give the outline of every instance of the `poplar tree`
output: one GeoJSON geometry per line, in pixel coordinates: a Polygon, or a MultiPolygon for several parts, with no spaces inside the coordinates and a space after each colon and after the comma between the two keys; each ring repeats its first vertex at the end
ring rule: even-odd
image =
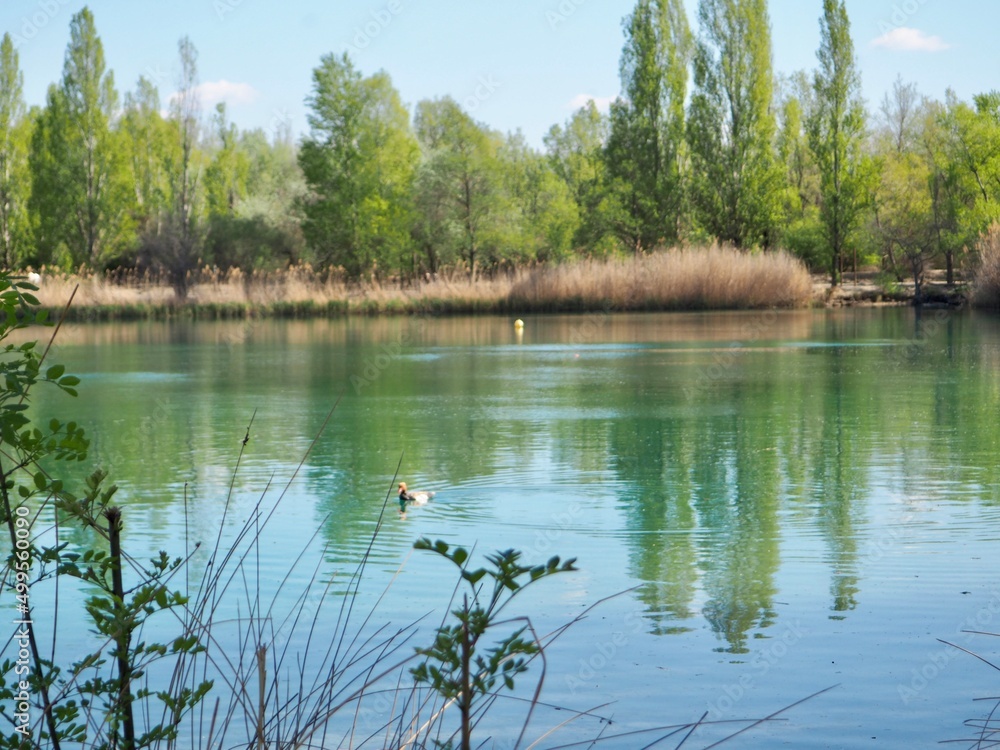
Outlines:
{"type": "Polygon", "coordinates": [[[19,67],[19,57],[9,33],[5,33],[0,44],[0,262],[9,270],[26,256],[30,235],[26,206],[28,197],[27,158],[27,141],[30,122],[25,115],[25,106],[23,98],[23,74],[19,67]]]}
{"type": "Polygon", "coordinates": [[[159,93],[155,85],[145,77],[140,76],[134,91],[125,95],[124,110],[119,124],[119,128],[125,141],[130,183],[133,191],[138,234],[142,237],[159,234],[171,206],[172,194],[169,179],[168,164],[172,158],[174,142],[171,126],[162,116],[159,93]]]}
{"type": "Polygon", "coordinates": [[[50,87],[45,111],[41,116],[33,146],[33,202],[44,240],[52,256],[64,253],[70,265],[97,267],[118,258],[134,241],[131,212],[132,204],[125,153],[111,127],[119,103],[112,72],[106,70],[102,43],[97,35],[93,14],[86,7],[71,18],[70,40],[65,57],[62,80],[59,85],[50,87]]]}
{"type": "Polygon", "coordinates": [[[185,36],[178,41],[178,52],[180,63],[178,90],[172,99],[170,116],[175,126],[179,148],[171,168],[172,191],[174,198],[173,220],[179,233],[179,243],[184,256],[194,256],[197,242],[196,234],[198,217],[197,200],[202,171],[200,156],[197,149],[200,130],[201,104],[198,90],[197,51],[189,37],[185,36]]]}
{"type": "Polygon", "coordinates": [[[780,217],[782,178],[773,153],[776,125],[772,111],[773,87],[771,35],[766,0],[700,0],[698,14],[701,31],[694,57],[694,90],[691,98],[687,130],[692,162],[692,199],[695,216],[702,230],[720,240],[742,247],[771,246],[780,217]]]}
{"type": "Polygon", "coordinates": [[[682,0],[639,0],[633,12],[623,22],[626,38],[620,65],[622,96],[612,104],[611,125],[606,151],[607,172],[617,205],[615,226],[620,240],[634,252],[649,250],[658,245],[676,243],[682,233],[683,194],[684,108],[692,43],[692,37],[682,0]]]}
{"type": "Polygon", "coordinates": [[[106,69],[102,42],[97,34],[93,13],[86,7],[72,18],[70,26],[71,36],[65,59],[61,92],[66,105],[71,181],[68,186],[73,200],[68,246],[74,265],[84,264],[94,267],[118,254],[131,239],[130,202],[122,155],[111,127],[118,105],[113,73],[106,69]]]}
{"type": "Polygon", "coordinates": [[[865,113],[860,93],[861,84],[850,33],[850,25],[844,0],[824,0],[824,11],[820,20],[821,42],[818,52],[819,68],[814,76],[815,106],[814,115],[809,125],[810,145],[820,170],[821,216],[830,265],[831,284],[839,284],[844,261],[844,254],[867,199],[871,170],[863,156],[862,148],[865,134],[865,113]]]}

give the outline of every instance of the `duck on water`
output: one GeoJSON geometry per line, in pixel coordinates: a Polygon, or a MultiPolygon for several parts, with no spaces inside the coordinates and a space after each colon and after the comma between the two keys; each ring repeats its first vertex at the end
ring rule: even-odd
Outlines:
{"type": "Polygon", "coordinates": [[[419,506],[425,505],[435,494],[434,492],[416,491],[411,492],[407,490],[406,482],[399,482],[399,498],[400,512],[404,514],[408,505],[419,506]]]}

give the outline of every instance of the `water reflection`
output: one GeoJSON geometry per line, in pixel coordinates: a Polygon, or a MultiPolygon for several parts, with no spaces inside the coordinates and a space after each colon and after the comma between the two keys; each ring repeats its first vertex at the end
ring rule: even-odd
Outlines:
{"type": "MultiPolygon", "coordinates": [[[[916,319],[910,310],[689,315],[568,316],[527,318],[521,339],[510,320],[495,318],[402,318],[69,326],[55,356],[84,376],[84,397],[72,405],[40,390],[38,409],[93,424],[93,455],[119,478],[151,546],[163,546],[178,534],[183,499],[205,529],[222,522],[238,449],[251,415],[257,410],[250,444],[234,490],[244,509],[252,508],[267,485],[282,487],[305,461],[274,524],[289,541],[318,529],[332,562],[348,563],[367,547],[398,463],[407,481],[439,490],[440,503],[408,522],[436,524],[427,532],[500,546],[530,546],[540,531],[559,542],[586,538],[626,568],[595,573],[621,589],[636,583],[650,633],[683,634],[708,626],[720,651],[745,655],[778,619],[785,603],[781,580],[807,549],[823,561],[827,617],[849,618],[872,593],[865,584],[866,553],[920,502],[999,502],[1000,337],[995,320],[966,314],[916,319]],[[583,492],[589,513],[557,528],[557,511],[578,507],[583,492]],[[336,399],[341,401],[323,437],[311,444],[336,399]]],[[[412,543],[410,527],[390,524],[375,556],[389,563],[412,543]]]]}

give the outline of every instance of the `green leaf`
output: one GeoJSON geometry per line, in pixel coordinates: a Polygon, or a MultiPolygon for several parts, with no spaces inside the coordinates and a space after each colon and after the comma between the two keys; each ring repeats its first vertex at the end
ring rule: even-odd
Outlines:
{"type": "Polygon", "coordinates": [[[46,488],[48,484],[46,476],[41,472],[37,472],[34,476],[34,483],[37,489],[42,490],[46,488]]]}
{"type": "Polygon", "coordinates": [[[49,368],[46,372],[46,378],[50,380],[58,380],[65,372],[65,366],[60,364],[56,364],[49,368]]]}

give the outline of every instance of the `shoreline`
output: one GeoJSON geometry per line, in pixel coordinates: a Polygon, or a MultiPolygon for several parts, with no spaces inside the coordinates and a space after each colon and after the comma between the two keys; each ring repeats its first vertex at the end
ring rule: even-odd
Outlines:
{"type": "MultiPolygon", "coordinates": [[[[320,283],[314,279],[288,281],[229,279],[192,284],[187,300],[179,302],[170,286],[147,279],[139,283],[112,283],[98,277],[56,276],[42,278],[36,295],[52,321],[64,316],[67,323],[163,320],[331,319],[347,317],[575,314],[618,312],[687,312],[899,306],[914,305],[913,282],[894,284],[890,290],[883,287],[874,273],[846,274],[840,286],[832,288],[826,275],[814,274],[807,280],[798,279],[799,292],[789,295],[769,278],[764,289],[753,285],[737,294],[666,288],[655,279],[632,280],[628,289],[592,287],[581,291],[547,288],[525,290],[523,277],[486,279],[475,282],[450,279],[393,285],[320,283]]],[[[967,302],[967,287],[963,282],[949,288],[939,272],[929,273],[924,288],[924,307],[963,307],[967,302]]]]}

